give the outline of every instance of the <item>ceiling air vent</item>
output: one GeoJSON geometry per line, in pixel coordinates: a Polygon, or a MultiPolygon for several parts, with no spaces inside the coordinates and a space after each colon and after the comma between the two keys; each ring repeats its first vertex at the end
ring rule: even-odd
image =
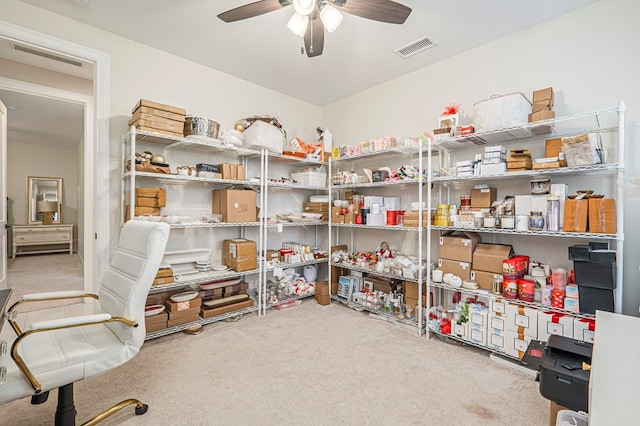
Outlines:
{"type": "Polygon", "coordinates": [[[11,44],[14,50],[56,61],[78,67],[82,67],[84,65],[79,61],[68,57],[55,54],[45,51],[26,46],[21,45],[17,44],[11,44]]]}
{"type": "Polygon", "coordinates": [[[397,49],[394,52],[404,58],[406,58],[420,52],[437,44],[431,39],[427,36],[419,39],[397,49]]]}

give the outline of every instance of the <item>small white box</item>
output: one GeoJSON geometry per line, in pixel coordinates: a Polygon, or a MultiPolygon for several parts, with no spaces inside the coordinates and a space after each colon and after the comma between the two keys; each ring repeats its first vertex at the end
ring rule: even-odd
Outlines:
{"type": "Polygon", "coordinates": [[[365,196],[364,199],[364,203],[365,207],[367,207],[371,208],[373,204],[377,204],[380,206],[384,205],[384,197],[378,196],[365,196]]]}
{"type": "Polygon", "coordinates": [[[523,334],[532,338],[538,338],[538,314],[539,310],[537,309],[514,304],[508,304],[506,312],[507,322],[507,331],[514,333],[523,334]]]}
{"type": "Polygon", "coordinates": [[[570,284],[565,286],[565,297],[567,298],[571,298],[578,299],[579,297],[579,289],[577,285],[573,284],[570,284]]]}
{"type": "Polygon", "coordinates": [[[565,297],[563,309],[572,312],[580,312],[579,303],[579,299],[577,298],[569,298],[565,297]]]}
{"type": "Polygon", "coordinates": [[[502,300],[491,300],[490,302],[489,309],[490,313],[494,313],[501,314],[504,316],[506,315],[506,309],[507,303],[502,300]]]}
{"type": "Polygon", "coordinates": [[[471,325],[468,330],[469,336],[468,341],[481,346],[486,346],[487,342],[487,336],[488,332],[486,328],[482,328],[471,325]]]}
{"type": "Polygon", "coordinates": [[[452,322],[451,327],[451,334],[465,340],[468,340],[468,323],[458,324],[454,322],[452,322]]]}
{"type": "Polygon", "coordinates": [[[529,344],[533,337],[508,331],[505,334],[505,354],[521,359],[524,355],[529,344]]]}
{"type": "Polygon", "coordinates": [[[538,316],[538,334],[537,339],[543,341],[547,341],[550,335],[556,335],[573,338],[573,333],[574,317],[564,314],[552,312],[539,311],[538,316]]]}
{"type": "Polygon", "coordinates": [[[595,320],[586,318],[574,318],[573,338],[582,341],[593,343],[594,339],[595,329],[595,320]]]}
{"type": "Polygon", "coordinates": [[[507,165],[505,161],[500,163],[490,164],[482,164],[481,169],[481,175],[484,176],[503,174],[506,173],[507,169],[506,167],[507,165]]]}
{"type": "Polygon", "coordinates": [[[498,331],[490,330],[487,335],[487,342],[486,346],[491,349],[496,351],[505,352],[506,340],[506,333],[498,331]]]}
{"type": "Polygon", "coordinates": [[[502,333],[506,331],[506,315],[502,314],[490,312],[488,316],[488,324],[487,326],[490,332],[494,333],[495,332],[502,332],[502,333]]]}
{"type": "Polygon", "coordinates": [[[468,310],[469,314],[469,322],[472,327],[480,328],[486,330],[487,328],[488,313],[489,311],[487,307],[482,305],[473,303],[474,304],[469,304],[468,310]]]}
{"type": "Polygon", "coordinates": [[[401,201],[400,197],[384,197],[383,202],[384,207],[386,207],[388,211],[389,210],[401,210],[401,201]]]}
{"type": "Polygon", "coordinates": [[[515,195],[515,215],[525,215],[529,216],[532,210],[531,207],[531,195],[515,195]]]}

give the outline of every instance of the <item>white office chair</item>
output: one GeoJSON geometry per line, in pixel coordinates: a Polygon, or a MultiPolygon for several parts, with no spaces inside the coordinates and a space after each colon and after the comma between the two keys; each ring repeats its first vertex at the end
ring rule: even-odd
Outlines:
{"type": "MultiPolygon", "coordinates": [[[[79,292],[61,292],[37,294],[25,296],[8,310],[9,322],[18,335],[11,348],[11,357],[4,382],[0,387],[0,404],[32,395],[32,403],[44,403],[51,389],[58,388],[58,404],[55,417],[55,425],[75,425],[75,408],[73,400],[73,383],[118,367],[137,354],[145,339],[144,312],[146,298],[163,257],[169,231],[168,224],[133,220],[126,223],[122,228],[116,253],[101,281],[98,295],[79,292]],[[21,304],[41,301],[86,297],[98,299],[101,312],[97,314],[32,323],[27,331],[22,331],[15,320],[15,312],[21,304]]],[[[98,423],[124,407],[135,404],[137,415],[145,414],[148,407],[138,400],[128,399],[117,404],[96,416],[85,424],[98,423]]]]}

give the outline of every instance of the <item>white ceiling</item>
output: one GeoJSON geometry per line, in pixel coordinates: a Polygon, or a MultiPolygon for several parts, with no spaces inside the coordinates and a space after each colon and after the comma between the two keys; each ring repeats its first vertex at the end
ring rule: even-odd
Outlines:
{"type": "MultiPolygon", "coordinates": [[[[301,53],[302,40],[287,29],[286,24],[293,11],[292,6],[235,23],[223,23],[216,15],[254,0],[22,0],[28,3],[176,55],[320,106],[325,105],[475,47],[584,6],[596,0],[396,0],[414,10],[403,25],[381,23],[346,14],[340,27],[332,34],[325,33],[324,54],[312,59],[301,53]],[[438,45],[403,60],[393,51],[425,36],[429,36],[438,45]]],[[[472,67],[483,64],[468,64],[472,67]]]]}

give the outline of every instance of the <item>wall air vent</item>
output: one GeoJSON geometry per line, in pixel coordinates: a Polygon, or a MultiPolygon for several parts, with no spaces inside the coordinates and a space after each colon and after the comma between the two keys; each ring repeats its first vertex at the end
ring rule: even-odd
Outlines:
{"type": "Polygon", "coordinates": [[[436,45],[438,44],[427,36],[426,36],[419,39],[397,49],[394,52],[401,56],[401,57],[406,58],[436,45]]]}
{"type": "Polygon", "coordinates": [[[12,42],[12,46],[14,50],[56,61],[82,68],[83,66],[82,62],[67,56],[63,56],[27,46],[22,45],[13,43],[12,42]]]}

